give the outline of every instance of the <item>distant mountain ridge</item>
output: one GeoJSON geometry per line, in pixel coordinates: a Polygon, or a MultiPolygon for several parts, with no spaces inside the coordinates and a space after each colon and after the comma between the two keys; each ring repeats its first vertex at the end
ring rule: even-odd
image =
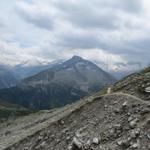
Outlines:
{"type": "Polygon", "coordinates": [[[26,61],[19,64],[13,67],[13,71],[17,74],[20,79],[23,79],[36,74],[42,71],[50,68],[55,65],[62,63],[64,60],[60,60],[49,62],[41,62],[34,60],[36,61],[26,61]]]}
{"type": "Polygon", "coordinates": [[[53,66],[49,69],[43,71],[37,74],[32,76],[25,79],[18,85],[12,88],[6,89],[0,91],[0,98],[29,108],[40,109],[45,109],[57,107],[62,106],[66,104],[71,103],[92,92],[94,92],[101,89],[105,85],[114,83],[116,81],[115,78],[101,69],[96,65],[89,61],[82,58],[78,56],[73,56],[72,58],[67,61],[64,62],[53,66]]]}
{"type": "Polygon", "coordinates": [[[14,86],[19,82],[17,78],[13,72],[13,71],[9,69],[5,66],[4,65],[0,65],[0,89],[6,88],[10,88],[10,87],[14,86]]]}
{"type": "Polygon", "coordinates": [[[33,61],[26,61],[14,66],[7,65],[1,64],[0,65],[0,89],[13,87],[14,86],[16,85],[23,79],[36,74],[42,71],[50,68],[55,65],[59,64],[63,62],[63,60],[59,60],[50,62],[38,62],[35,60],[33,61]]]}

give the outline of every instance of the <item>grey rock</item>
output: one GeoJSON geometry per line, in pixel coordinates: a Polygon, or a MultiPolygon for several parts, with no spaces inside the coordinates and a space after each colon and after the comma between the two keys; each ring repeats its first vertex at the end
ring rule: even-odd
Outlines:
{"type": "Polygon", "coordinates": [[[93,137],[92,143],[98,145],[100,141],[99,140],[96,136],[94,139],[93,137]]]}
{"type": "Polygon", "coordinates": [[[135,129],[130,132],[130,137],[133,138],[137,138],[140,134],[140,129],[138,128],[139,129],[135,129]]]}
{"type": "Polygon", "coordinates": [[[140,144],[138,140],[135,144],[134,142],[130,147],[133,149],[137,149],[140,148],[140,144]]]}
{"type": "Polygon", "coordinates": [[[129,122],[130,129],[131,128],[135,128],[137,124],[138,119],[136,117],[135,119],[129,122]]]}
{"type": "Polygon", "coordinates": [[[150,93],[150,87],[146,87],[145,90],[146,93],[150,93]]]}
{"type": "Polygon", "coordinates": [[[82,148],[83,144],[82,143],[78,138],[74,137],[72,143],[72,150],[80,149],[79,150],[82,148]]]}

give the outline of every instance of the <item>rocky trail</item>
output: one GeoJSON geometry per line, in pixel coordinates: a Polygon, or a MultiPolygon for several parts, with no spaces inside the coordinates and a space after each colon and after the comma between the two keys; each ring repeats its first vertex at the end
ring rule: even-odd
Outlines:
{"type": "Polygon", "coordinates": [[[55,109],[48,111],[42,111],[38,113],[33,114],[25,117],[19,118],[14,121],[14,120],[6,122],[7,123],[0,124],[0,150],[6,149],[8,147],[18,142],[27,137],[32,135],[46,127],[50,124],[58,120],[63,117],[69,113],[70,113],[79,107],[80,107],[86,103],[91,101],[93,98],[93,96],[89,96],[91,97],[86,98],[81,101],[78,102],[71,105],[67,105],[67,106],[61,108],[55,109]]]}
{"type": "Polygon", "coordinates": [[[111,94],[112,90],[111,87],[108,87],[107,92],[107,94],[111,94]]]}
{"type": "Polygon", "coordinates": [[[62,108],[54,110],[50,112],[44,112],[39,115],[33,117],[29,116],[23,119],[17,120],[13,123],[4,128],[0,127],[0,149],[2,150],[6,149],[7,150],[122,150],[127,149],[150,150],[150,103],[134,96],[128,94],[120,93],[113,93],[100,96],[94,95],[87,97],[82,100],[71,105],[66,106],[62,108]],[[22,123],[18,126],[17,128],[17,123],[22,123]],[[7,131],[11,131],[8,134],[7,131]]]}
{"type": "Polygon", "coordinates": [[[119,81],[112,87],[113,92],[120,92],[127,93],[133,95],[137,96],[135,97],[140,97],[141,99],[146,101],[150,101],[150,67],[148,67],[143,70],[137,73],[131,74],[133,75],[130,75],[119,81]]]}

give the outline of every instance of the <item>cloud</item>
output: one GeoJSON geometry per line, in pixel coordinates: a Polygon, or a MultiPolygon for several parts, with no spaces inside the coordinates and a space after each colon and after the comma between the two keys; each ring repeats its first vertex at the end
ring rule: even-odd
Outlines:
{"type": "Polygon", "coordinates": [[[17,5],[18,14],[22,16],[25,20],[39,27],[44,28],[50,30],[54,25],[56,20],[63,20],[67,21],[71,24],[76,25],[79,27],[86,28],[94,28],[111,29],[115,29],[120,27],[120,20],[119,13],[123,12],[128,13],[136,13],[141,12],[142,9],[140,0],[114,0],[112,1],[108,0],[102,1],[104,0],[93,0],[92,2],[88,2],[85,0],[76,1],[72,0],[64,0],[60,1],[56,0],[44,0],[44,2],[38,2],[34,0],[32,2],[24,1],[18,2],[17,5]]]}
{"type": "Polygon", "coordinates": [[[116,63],[112,65],[111,66],[110,71],[116,72],[120,73],[119,72],[123,75],[122,73],[126,73],[124,74],[128,73],[126,74],[131,73],[132,73],[143,68],[144,67],[146,67],[142,65],[141,62],[131,61],[130,62],[124,63],[116,63]]]}
{"type": "Polygon", "coordinates": [[[29,3],[23,2],[22,1],[17,3],[17,8],[18,14],[28,22],[34,24],[35,26],[49,30],[52,30],[54,25],[53,18],[54,20],[53,15],[49,9],[49,7],[44,6],[44,7],[37,5],[33,3],[29,3]]]}
{"type": "Polygon", "coordinates": [[[77,49],[88,49],[101,47],[102,48],[103,43],[101,42],[97,36],[98,35],[94,35],[87,32],[80,32],[80,33],[76,31],[77,32],[71,31],[70,31],[68,35],[67,33],[59,35],[59,39],[61,40],[57,40],[59,41],[55,43],[64,47],[64,48],[77,49]]]}
{"type": "Polygon", "coordinates": [[[28,57],[53,60],[56,59],[68,58],[75,54],[86,58],[101,64],[111,63],[114,64],[118,63],[127,64],[127,62],[140,62],[143,64],[149,62],[150,51],[149,48],[150,30],[149,25],[150,27],[150,3],[146,0],[94,0],[90,1],[84,0],[44,0],[40,1],[34,0],[17,0],[13,1],[7,0],[0,7],[0,16],[2,24],[6,24],[2,29],[0,26],[0,52],[3,53],[3,58],[9,55],[9,59],[16,57],[21,58],[18,60],[30,58],[28,57]]]}
{"type": "Polygon", "coordinates": [[[94,5],[95,6],[89,5],[85,5],[86,2],[84,0],[84,3],[83,4],[83,0],[81,3],[74,4],[70,3],[67,3],[68,6],[67,6],[63,4],[58,4],[61,5],[57,8],[61,8],[60,9],[64,15],[64,19],[68,20],[71,24],[82,28],[96,28],[109,29],[113,29],[117,28],[117,22],[118,16],[113,14],[112,11],[112,10],[104,8],[94,5]],[[71,7],[72,9],[72,10],[70,9],[71,7]],[[99,9],[100,8],[102,9],[99,9]]]}
{"type": "Polygon", "coordinates": [[[0,28],[3,28],[5,26],[3,22],[1,20],[0,22],[0,28]]]}
{"type": "Polygon", "coordinates": [[[15,65],[25,60],[40,59],[42,60],[43,59],[39,56],[41,55],[42,57],[43,51],[37,47],[20,47],[22,46],[18,43],[16,42],[2,41],[1,39],[0,44],[0,53],[1,51],[0,59],[0,63],[4,64],[15,65]]]}
{"type": "Polygon", "coordinates": [[[141,62],[131,61],[126,63],[118,62],[114,64],[119,68],[125,67],[125,68],[129,66],[137,66],[141,68],[142,64],[141,66],[141,62]]]}
{"type": "Polygon", "coordinates": [[[94,28],[111,29],[115,29],[120,27],[120,18],[119,14],[122,12],[127,13],[135,12],[134,13],[140,12],[142,9],[141,5],[140,0],[121,0],[123,1],[118,0],[114,0],[112,1],[108,0],[102,1],[104,0],[94,0],[91,2],[87,2],[86,0],[74,1],[70,1],[64,0],[60,2],[57,2],[56,4],[57,8],[61,10],[64,15],[63,17],[68,20],[73,24],[84,28],[94,28]]]}

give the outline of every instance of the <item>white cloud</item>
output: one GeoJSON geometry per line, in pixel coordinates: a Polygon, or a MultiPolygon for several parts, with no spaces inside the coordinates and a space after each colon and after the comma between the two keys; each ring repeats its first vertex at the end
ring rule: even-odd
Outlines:
{"type": "Polygon", "coordinates": [[[0,12],[1,23],[3,26],[0,25],[0,43],[1,61],[6,61],[6,57],[9,62],[15,63],[15,56],[17,62],[31,57],[33,58],[54,60],[55,59],[68,58],[75,54],[94,61],[114,64],[118,62],[139,61],[143,63],[149,63],[150,49],[149,51],[150,43],[150,20],[150,6],[148,0],[112,0],[114,1],[106,0],[94,0],[90,1],[84,0],[44,0],[40,1],[34,0],[14,0],[16,1],[6,0],[0,7],[0,12]]]}
{"type": "Polygon", "coordinates": [[[16,42],[12,42],[0,41],[0,53],[1,51],[0,59],[0,63],[5,64],[13,65],[20,64],[18,63],[28,60],[36,59],[43,60],[45,59],[39,56],[42,56],[43,52],[39,47],[22,47],[16,42]]]}

